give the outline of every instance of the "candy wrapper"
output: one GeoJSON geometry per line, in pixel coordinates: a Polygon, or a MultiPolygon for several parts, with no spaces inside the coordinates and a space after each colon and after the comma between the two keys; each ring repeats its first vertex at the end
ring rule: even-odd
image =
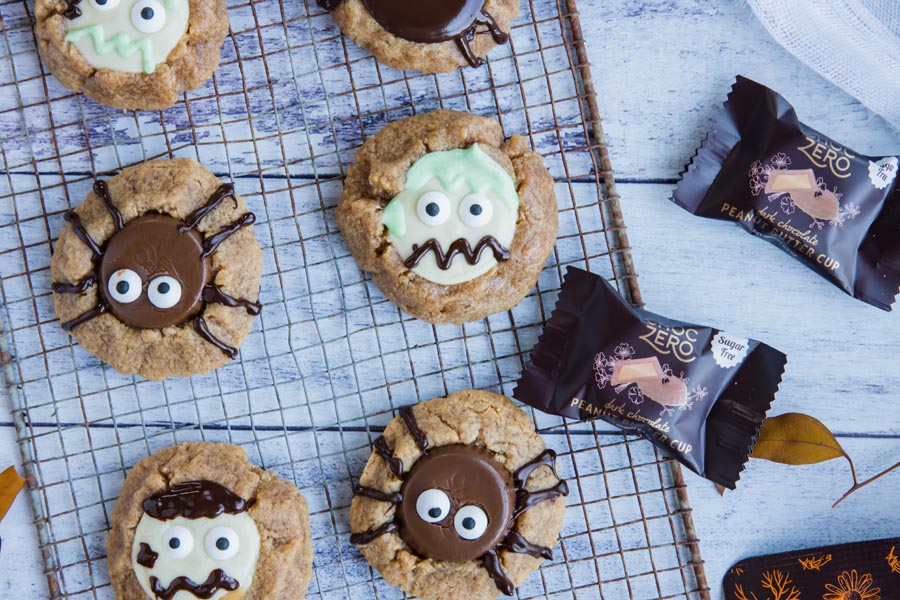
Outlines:
{"type": "Polygon", "coordinates": [[[746,600],[771,598],[773,589],[778,590],[782,599],[823,598],[827,600],[887,600],[900,598],[900,538],[845,544],[753,558],[740,561],[729,570],[724,579],[724,597],[728,600],[746,600]]]}
{"type": "Polygon", "coordinates": [[[557,305],[531,355],[530,360],[514,392],[514,397],[546,413],[584,420],[599,417],[626,430],[644,435],[696,473],[733,490],[779,385],[786,361],[785,355],[760,342],[728,334],[717,329],[680,322],[632,307],[600,276],[572,267],[568,268],[557,305]]]}
{"type": "Polygon", "coordinates": [[[799,122],[792,106],[776,92],[748,79],[739,76],[713,129],[693,159],[674,193],[673,200],[687,210],[702,217],[737,222],[747,231],[778,246],[851,295],[884,310],[890,310],[900,289],[900,193],[897,176],[899,157],[865,157],[799,122]]]}

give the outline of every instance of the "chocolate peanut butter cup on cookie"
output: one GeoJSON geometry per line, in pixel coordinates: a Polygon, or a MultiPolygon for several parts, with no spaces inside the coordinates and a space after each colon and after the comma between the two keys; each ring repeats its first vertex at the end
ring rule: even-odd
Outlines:
{"type": "Polygon", "coordinates": [[[225,0],[36,0],[35,9],[38,50],[46,66],[65,87],[84,94],[99,102],[116,108],[153,110],[166,108],[174,104],[182,92],[199,87],[211,76],[219,61],[221,47],[230,25],[225,0]]]}
{"type": "Polygon", "coordinates": [[[112,525],[107,544],[110,578],[117,600],[303,600],[311,577],[313,551],[308,506],[295,486],[249,463],[243,450],[232,445],[208,443],[186,443],[154,453],[130,470],[111,518],[112,525]]]}
{"type": "Polygon", "coordinates": [[[64,214],[68,225],[62,232],[51,259],[54,303],[62,328],[74,335],[81,345],[120,372],[156,379],[205,373],[233,359],[261,309],[258,299],[262,264],[261,252],[251,226],[256,221],[230,183],[225,185],[194,160],[158,160],[130,168],[107,181],[97,180],[91,193],[79,207],[64,214]]]}
{"type": "Polygon", "coordinates": [[[534,285],[555,243],[558,219],[553,180],[539,155],[532,151],[523,137],[517,135],[505,141],[499,123],[491,119],[450,111],[437,111],[394,122],[365,142],[347,176],[337,211],[337,222],[355,259],[385,294],[407,312],[432,323],[462,323],[477,320],[515,306],[534,285]]]}
{"type": "Polygon", "coordinates": [[[484,58],[494,47],[508,42],[510,24],[519,14],[519,0],[456,0],[411,2],[404,0],[317,0],[320,6],[333,12],[335,20],[345,34],[358,44],[371,52],[379,62],[395,68],[416,70],[429,73],[447,72],[466,65],[477,67],[484,63],[484,58]]]}
{"type": "Polygon", "coordinates": [[[556,453],[546,448],[528,416],[504,396],[471,389],[402,409],[374,445],[374,450],[356,486],[350,514],[352,541],[388,582],[424,600],[466,599],[489,600],[501,594],[510,595],[544,559],[550,559],[562,524],[568,487],[556,472],[556,453]]]}

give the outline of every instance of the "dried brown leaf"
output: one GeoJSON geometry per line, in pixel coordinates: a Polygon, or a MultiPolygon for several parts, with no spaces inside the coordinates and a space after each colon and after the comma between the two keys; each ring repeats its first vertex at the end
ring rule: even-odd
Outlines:
{"type": "Polygon", "coordinates": [[[11,506],[15,498],[24,485],[25,481],[18,475],[12,466],[0,473],[0,520],[2,520],[11,506]]]}
{"type": "Polygon", "coordinates": [[[751,458],[761,459],[788,465],[804,465],[815,464],[843,457],[850,463],[854,484],[856,480],[855,467],[852,460],[828,428],[816,418],[800,413],[788,413],[765,420],[756,444],[751,454],[751,458]]]}

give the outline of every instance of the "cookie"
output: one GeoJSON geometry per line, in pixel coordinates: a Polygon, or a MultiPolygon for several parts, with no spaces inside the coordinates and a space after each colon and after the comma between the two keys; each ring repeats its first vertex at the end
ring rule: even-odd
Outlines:
{"type": "Polygon", "coordinates": [[[388,583],[425,600],[490,600],[502,594],[510,595],[543,560],[552,558],[551,546],[555,544],[564,519],[567,485],[555,471],[555,452],[547,449],[529,417],[504,396],[482,391],[470,390],[403,408],[374,445],[374,450],[356,486],[350,512],[351,540],[388,583]]]}
{"type": "Polygon", "coordinates": [[[248,462],[244,450],[237,446],[211,443],[185,443],[159,451],[142,461],[129,472],[112,516],[107,546],[109,575],[117,600],[197,600],[303,600],[311,577],[313,551],[307,502],[294,485],[248,462]]]}
{"type": "Polygon", "coordinates": [[[219,367],[237,356],[239,345],[248,334],[261,307],[258,301],[262,266],[262,254],[252,228],[255,218],[231,184],[224,184],[193,159],[157,160],[129,168],[107,181],[96,180],[93,190],[79,207],[64,214],[68,224],[61,233],[50,262],[54,305],[62,327],[73,335],[84,348],[123,374],[137,374],[152,380],[205,373],[219,367]]]}
{"type": "Polygon", "coordinates": [[[393,68],[415,70],[427,73],[438,73],[452,71],[466,64],[475,67],[483,65],[483,59],[496,45],[508,43],[510,23],[518,16],[520,0],[444,0],[440,2],[410,2],[406,0],[317,0],[320,7],[333,11],[334,19],[345,35],[372,53],[378,61],[393,68]]]}
{"type": "Polygon", "coordinates": [[[211,76],[219,62],[221,47],[230,26],[225,0],[36,0],[35,6],[37,46],[44,64],[66,88],[84,94],[100,103],[117,108],[155,110],[172,106],[182,92],[199,87],[211,76]]]}
{"type": "Polygon", "coordinates": [[[533,287],[555,243],[558,221],[554,182],[543,161],[520,135],[505,141],[498,121],[465,113],[442,110],[394,122],[365,142],[347,176],[337,211],[337,221],[349,249],[362,269],[371,273],[373,282],[404,311],[432,323],[462,323],[477,320],[515,306],[533,287]]]}

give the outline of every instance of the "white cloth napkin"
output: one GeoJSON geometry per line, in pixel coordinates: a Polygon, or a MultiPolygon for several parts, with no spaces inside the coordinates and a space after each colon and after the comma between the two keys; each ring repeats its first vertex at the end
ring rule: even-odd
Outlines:
{"type": "Polygon", "coordinates": [[[900,0],[747,0],[755,14],[779,43],[819,73],[849,93],[900,130],[900,0]]]}

